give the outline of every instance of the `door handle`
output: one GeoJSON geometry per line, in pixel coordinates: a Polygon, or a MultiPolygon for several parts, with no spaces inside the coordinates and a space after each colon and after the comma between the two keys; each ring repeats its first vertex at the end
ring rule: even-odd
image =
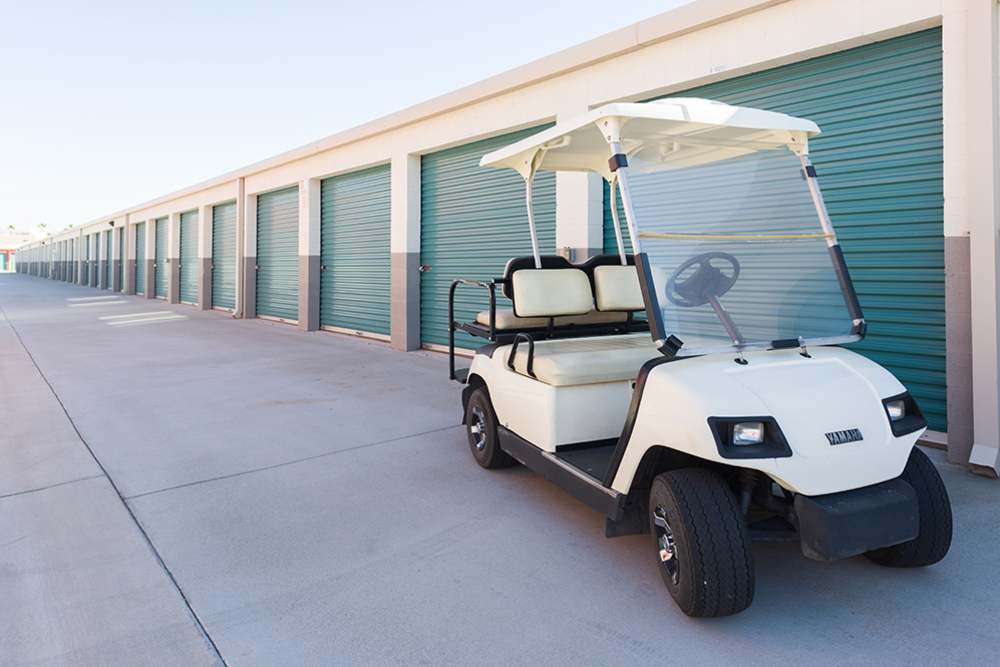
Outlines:
{"type": "Polygon", "coordinates": [[[422,264],[418,266],[418,272],[422,273],[429,272],[430,272],[432,268],[431,265],[422,264]]]}

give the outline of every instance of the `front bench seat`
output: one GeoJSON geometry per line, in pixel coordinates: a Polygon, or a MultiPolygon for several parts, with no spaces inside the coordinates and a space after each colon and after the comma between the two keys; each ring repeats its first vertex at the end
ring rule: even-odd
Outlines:
{"type": "MultiPolygon", "coordinates": [[[[535,379],[552,386],[567,386],[633,380],[644,363],[661,355],[648,332],[623,335],[535,342],[533,369],[535,379]]],[[[527,375],[528,346],[522,342],[518,348],[514,363],[515,370],[520,374],[527,375]]],[[[510,346],[506,346],[497,352],[502,354],[505,361],[509,358],[510,346]]]]}
{"type": "MultiPolygon", "coordinates": [[[[497,331],[519,330],[537,328],[544,328],[548,327],[549,317],[520,317],[514,314],[513,309],[496,309],[495,314],[495,327],[497,331]]],[[[616,323],[623,323],[627,321],[627,313],[621,312],[603,312],[595,310],[582,315],[554,316],[554,326],[581,325],[592,325],[616,323]]],[[[476,322],[487,327],[490,323],[490,312],[487,310],[477,313],[476,322]]]]}

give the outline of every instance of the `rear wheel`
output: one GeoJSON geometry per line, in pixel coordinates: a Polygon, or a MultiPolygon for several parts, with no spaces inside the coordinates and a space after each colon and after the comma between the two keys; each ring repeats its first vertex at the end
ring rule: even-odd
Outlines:
{"type": "Polygon", "coordinates": [[[469,398],[466,408],[465,419],[468,440],[471,451],[477,463],[484,468],[491,469],[513,466],[517,462],[500,448],[497,430],[497,421],[487,389],[482,386],[473,391],[469,398]]]}
{"type": "Polygon", "coordinates": [[[685,614],[695,617],[715,617],[735,614],[751,605],[754,593],[754,570],[748,531],[734,494],[720,476],[708,469],[688,468],[663,473],[655,478],[650,491],[649,520],[659,570],[664,583],[675,601],[685,614]]]}
{"type": "Polygon", "coordinates": [[[916,493],[919,513],[919,532],[915,539],[901,544],[869,552],[865,555],[878,564],[894,567],[917,567],[930,565],[942,560],[949,550],[952,536],[952,514],[949,496],[936,468],[924,452],[914,446],[901,478],[913,487],[916,493]]]}

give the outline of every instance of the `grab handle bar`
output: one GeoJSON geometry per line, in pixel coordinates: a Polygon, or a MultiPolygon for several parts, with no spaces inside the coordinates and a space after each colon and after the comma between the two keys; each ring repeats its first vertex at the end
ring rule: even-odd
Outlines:
{"type": "Polygon", "coordinates": [[[516,372],[514,361],[520,341],[525,340],[528,344],[528,355],[526,371],[529,376],[537,380],[537,378],[533,371],[534,344],[534,340],[530,334],[522,332],[516,334],[508,357],[507,364],[509,369],[516,372]]]}

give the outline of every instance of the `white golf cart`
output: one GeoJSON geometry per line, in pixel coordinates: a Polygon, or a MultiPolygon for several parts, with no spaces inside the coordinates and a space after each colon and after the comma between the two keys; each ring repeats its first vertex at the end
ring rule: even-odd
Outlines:
{"type": "Polygon", "coordinates": [[[808,138],[820,131],[811,120],[704,100],[677,98],[651,103],[609,104],[482,157],[481,166],[515,168],[525,180],[533,256],[510,259],[502,277],[489,282],[458,280],[451,286],[451,377],[465,384],[462,398],[470,448],[478,464],[491,469],[521,462],[607,515],[607,537],[650,531],[661,577],[681,610],[694,617],[737,613],[751,604],[755,585],[750,540],[798,540],[805,557],[827,561],[863,554],[885,566],[922,566],[938,562],[949,550],[952,529],[949,497],[933,464],[914,444],[927,425],[915,401],[891,372],[840,345],[862,339],[866,324],[808,156],[808,138]],[[609,182],[618,253],[578,263],[540,254],[531,207],[532,179],[540,170],[596,172],[609,182]],[[490,307],[470,322],[455,321],[455,289],[465,284],[487,289],[490,307]],[[486,339],[467,369],[455,371],[454,338],[458,330],[486,339]],[[512,303],[512,310],[497,309],[497,287],[512,303]],[[623,240],[619,196],[632,255],[623,240]]]}

